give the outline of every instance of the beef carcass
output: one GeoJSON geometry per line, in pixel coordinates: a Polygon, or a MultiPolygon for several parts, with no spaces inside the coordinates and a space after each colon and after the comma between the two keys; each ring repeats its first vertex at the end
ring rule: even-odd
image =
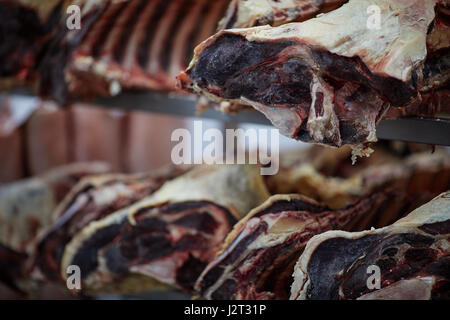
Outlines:
{"type": "Polygon", "coordinates": [[[82,9],[82,28],[78,30],[68,30],[64,28],[52,39],[40,65],[41,83],[41,94],[53,97],[59,102],[65,102],[69,98],[74,96],[87,98],[99,95],[117,95],[121,90],[132,89],[149,89],[167,91],[175,91],[175,76],[187,66],[192,56],[193,47],[216,31],[217,23],[225,11],[228,1],[224,0],[211,1],[205,0],[154,0],[88,1],[83,0],[76,2],[82,9]]]}
{"type": "Polygon", "coordinates": [[[283,134],[299,140],[334,146],[352,145],[355,155],[369,155],[369,142],[376,141],[375,126],[389,108],[406,106],[420,99],[420,94],[446,87],[450,77],[448,73],[448,52],[440,50],[437,56],[427,58],[427,34],[435,18],[436,1],[407,1],[366,0],[362,1],[351,1],[340,8],[319,17],[300,23],[292,23],[273,28],[268,26],[243,29],[222,30],[198,46],[189,68],[178,76],[182,88],[192,90],[216,100],[250,105],[264,113],[283,134]],[[382,11],[380,29],[369,27],[367,9],[370,5],[377,5],[382,11]]]}
{"type": "MultiPolygon", "coordinates": [[[[313,236],[332,229],[346,229],[355,226],[355,221],[363,221],[365,227],[369,226],[373,218],[383,213],[393,200],[408,200],[407,196],[398,193],[381,192],[364,197],[353,203],[339,210],[332,210],[325,205],[300,195],[274,195],[262,205],[252,211],[242,220],[237,224],[227,238],[222,251],[215,260],[208,265],[196,284],[200,296],[209,299],[287,299],[289,295],[289,289],[292,282],[292,274],[294,265],[300,255],[308,240],[313,236]]],[[[400,210],[389,212],[394,219],[406,213],[400,210]]]]}
{"type": "Polygon", "coordinates": [[[144,174],[128,175],[119,175],[115,174],[101,175],[86,178],[79,182],[58,206],[54,212],[53,223],[42,232],[33,251],[33,277],[37,279],[43,277],[47,280],[61,280],[60,269],[61,258],[67,243],[90,222],[102,219],[114,212],[130,205],[153,193],[165,182],[185,172],[188,168],[174,167],[166,167],[158,171],[144,174]]]}
{"type": "Polygon", "coordinates": [[[315,236],[310,240],[295,267],[294,280],[291,291],[291,299],[449,299],[450,278],[449,271],[450,253],[449,249],[450,231],[450,192],[443,194],[411,213],[406,217],[389,226],[379,229],[354,233],[339,231],[331,231],[315,236]],[[380,269],[379,290],[373,287],[378,282],[368,278],[374,271],[368,269],[374,266],[380,269]]]}
{"type": "MultiPolygon", "coordinates": [[[[225,14],[225,17],[219,22],[218,29],[246,28],[268,24],[272,26],[276,26],[295,21],[305,21],[319,14],[331,11],[344,4],[348,0],[318,0],[320,1],[312,0],[232,0],[225,14]]],[[[197,102],[197,110],[201,111],[209,108],[213,108],[225,113],[234,113],[241,110],[250,108],[249,106],[223,101],[219,103],[215,101],[209,100],[205,97],[200,97],[197,102]]]]}
{"type": "Polygon", "coordinates": [[[0,243],[17,251],[30,251],[32,242],[37,234],[51,223],[51,218],[53,211],[57,205],[80,179],[86,176],[108,172],[110,168],[106,163],[98,162],[91,163],[76,163],[55,168],[40,176],[3,185],[0,191],[0,243]]]}
{"type": "Polygon", "coordinates": [[[92,222],[75,235],[66,247],[62,260],[61,275],[67,279],[66,268],[73,264],[81,267],[82,289],[91,294],[110,291],[119,292],[136,292],[169,286],[191,292],[195,281],[208,262],[213,258],[233,224],[251,209],[265,200],[268,195],[257,167],[233,165],[199,167],[178,178],[168,182],[152,196],[145,198],[129,207],[118,211],[100,220],[92,222]]]}
{"type": "Polygon", "coordinates": [[[256,0],[232,0],[228,8],[225,17],[219,22],[219,29],[245,28],[250,27],[264,25],[268,24],[272,26],[276,26],[295,21],[300,22],[311,18],[319,14],[328,12],[333,10],[344,4],[348,0],[256,0]]]}

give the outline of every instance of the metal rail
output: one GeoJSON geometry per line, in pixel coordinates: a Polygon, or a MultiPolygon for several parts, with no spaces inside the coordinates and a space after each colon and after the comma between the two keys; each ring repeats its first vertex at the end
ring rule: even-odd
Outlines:
{"type": "MultiPolygon", "coordinates": [[[[262,113],[251,110],[243,110],[234,115],[228,114],[224,114],[216,110],[207,110],[199,114],[196,109],[194,97],[174,95],[170,97],[163,94],[143,92],[121,94],[115,97],[97,99],[94,104],[110,108],[118,108],[124,110],[137,110],[184,117],[204,118],[213,119],[229,123],[252,123],[270,125],[270,123],[262,113]]],[[[450,146],[450,119],[440,118],[401,118],[403,119],[385,120],[381,121],[377,127],[377,137],[380,139],[393,140],[450,146]]]]}

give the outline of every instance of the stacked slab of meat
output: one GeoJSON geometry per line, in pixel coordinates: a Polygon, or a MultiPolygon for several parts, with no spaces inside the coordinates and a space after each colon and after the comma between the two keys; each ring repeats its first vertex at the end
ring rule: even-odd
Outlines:
{"type": "Polygon", "coordinates": [[[176,75],[188,66],[194,47],[214,32],[228,5],[228,0],[209,1],[205,0],[142,0],[134,1],[124,0],[66,1],[52,0],[45,4],[30,4],[26,1],[7,1],[1,4],[5,20],[1,30],[9,31],[10,43],[19,47],[8,48],[8,44],[3,43],[5,55],[1,61],[8,61],[11,69],[0,73],[0,77],[4,77],[8,85],[29,83],[38,88],[39,94],[55,99],[60,103],[65,103],[72,97],[87,98],[103,95],[115,95],[126,89],[149,89],[161,91],[176,91],[175,87],[176,75]],[[79,5],[81,12],[81,28],[70,30],[66,25],[68,16],[65,9],[71,4],[79,5]],[[25,17],[27,24],[22,24],[25,17]],[[22,25],[21,30],[16,25],[22,25]]]}
{"type": "MultiPolygon", "coordinates": [[[[375,125],[385,117],[394,117],[404,114],[426,114],[433,116],[436,112],[449,111],[449,48],[448,1],[389,1],[385,0],[369,1],[353,0],[324,15],[302,22],[284,24],[277,27],[266,26],[223,30],[201,43],[195,50],[195,55],[188,69],[179,76],[181,87],[201,94],[213,100],[234,104],[249,105],[261,112],[286,136],[303,141],[334,146],[352,145],[355,155],[368,155],[370,142],[376,141],[375,125]],[[374,6],[379,14],[377,26],[373,22],[368,10],[374,6]]],[[[250,15],[251,9],[238,9],[247,5],[246,1],[237,1],[235,18],[237,26],[252,26],[259,23],[258,19],[250,15]]],[[[273,5],[274,16],[269,19],[265,10],[261,9],[261,20],[274,19],[279,8],[273,5]]],[[[263,4],[272,1],[260,1],[262,8],[267,8],[263,4]]]]}
{"type": "MultiPolygon", "coordinates": [[[[71,297],[65,281],[70,281],[70,267],[79,266],[81,274],[81,289],[72,291],[72,297],[138,293],[169,288],[207,299],[288,299],[303,280],[297,280],[298,266],[318,236],[341,230],[350,239],[362,237],[371,232],[387,237],[383,231],[396,221],[450,188],[450,157],[446,151],[410,153],[379,146],[375,157],[366,159],[353,166],[349,165],[350,149],[337,150],[312,148],[300,153],[283,155],[279,174],[262,179],[257,166],[233,165],[187,167],[167,167],[150,173],[129,175],[100,173],[109,169],[99,164],[87,164],[64,168],[30,180],[3,186],[0,190],[0,252],[2,259],[0,270],[0,293],[2,297],[47,298],[49,293],[71,297]],[[364,231],[372,227],[383,228],[378,231],[364,231]]],[[[427,258],[431,265],[421,265],[419,270],[426,269],[432,281],[425,276],[417,285],[425,285],[429,293],[420,297],[445,298],[445,287],[449,280],[443,271],[448,254],[448,232],[442,227],[430,225],[423,229],[431,239],[411,244],[407,238],[399,237],[414,247],[414,261],[427,258]]],[[[356,243],[364,254],[375,254],[374,264],[379,263],[385,277],[393,280],[381,282],[388,292],[393,291],[398,298],[409,297],[411,286],[395,285],[403,279],[400,272],[392,275],[381,262],[375,247],[356,243]]],[[[358,287],[359,292],[341,296],[319,292],[310,298],[376,298],[385,296],[358,287]]],[[[448,205],[436,209],[443,222],[449,218],[448,205]]],[[[401,267],[405,254],[402,250],[389,264],[401,267]]],[[[386,242],[386,246],[401,246],[401,241],[386,242]]],[[[309,268],[304,272],[313,273],[320,269],[309,268]]],[[[356,257],[348,255],[348,264],[356,257]]],[[[412,279],[417,270],[404,279],[412,279]]],[[[429,207],[420,209],[424,216],[429,207]]]]}

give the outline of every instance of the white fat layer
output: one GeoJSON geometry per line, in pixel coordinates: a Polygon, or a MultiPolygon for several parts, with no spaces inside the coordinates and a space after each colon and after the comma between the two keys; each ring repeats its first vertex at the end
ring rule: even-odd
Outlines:
{"type": "Polygon", "coordinates": [[[185,260],[186,252],[178,252],[164,259],[159,259],[152,263],[147,263],[143,265],[138,265],[130,267],[130,272],[137,273],[153,277],[157,279],[161,282],[171,285],[175,285],[176,274],[176,270],[180,267],[185,260]]]}
{"type": "Polygon", "coordinates": [[[100,206],[109,204],[119,197],[127,197],[133,195],[133,190],[129,188],[123,184],[114,184],[112,186],[100,189],[95,190],[91,193],[95,204],[96,205],[100,206]]]}
{"type": "MultiPolygon", "coordinates": [[[[426,59],[426,39],[428,26],[433,20],[435,15],[434,10],[435,0],[352,0],[340,8],[319,17],[300,23],[290,23],[274,28],[268,26],[244,29],[248,40],[296,39],[325,48],[333,53],[348,57],[360,57],[373,73],[406,81],[410,80],[412,70],[426,59]],[[380,10],[380,20],[379,29],[375,28],[368,22],[371,17],[367,10],[372,6],[377,6],[380,10]]],[[[234,32],[240,32],[235,28],[234,32]]]]}
{"type": "Polygon", "coordinates": [[[296,8],[296,1],[292,0],[280,0],[276,2],[269,0],[248,0],[244,1],[240,1],[238,7],[238,20],[236,23],[236,27],[244,27],[250,25],[254,25],[257,20],[262,17],[267,17],[272,15],[275,10],[280,10],[292,8],[296,8]]]}

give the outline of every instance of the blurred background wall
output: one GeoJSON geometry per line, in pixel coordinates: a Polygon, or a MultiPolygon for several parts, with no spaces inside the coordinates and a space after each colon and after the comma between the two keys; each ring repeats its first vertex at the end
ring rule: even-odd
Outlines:
{"type": "Polygon", "coordinates": [[[59,108],[53,102],[41,101],[35,98],[28,98],[14,96],[2,97],[0,107],[0,184],[39,174],[57,166],[73,162],[88,161],[104,161],[110,163],[115,172],[140,172],[154,169],[170,162],[171,143],[170,138],[172,131],[177,128],[185,126],[185,120],[180,118],[141,112],[124,112],[83,104],[75,104],[65,108],[59,108]]]}

